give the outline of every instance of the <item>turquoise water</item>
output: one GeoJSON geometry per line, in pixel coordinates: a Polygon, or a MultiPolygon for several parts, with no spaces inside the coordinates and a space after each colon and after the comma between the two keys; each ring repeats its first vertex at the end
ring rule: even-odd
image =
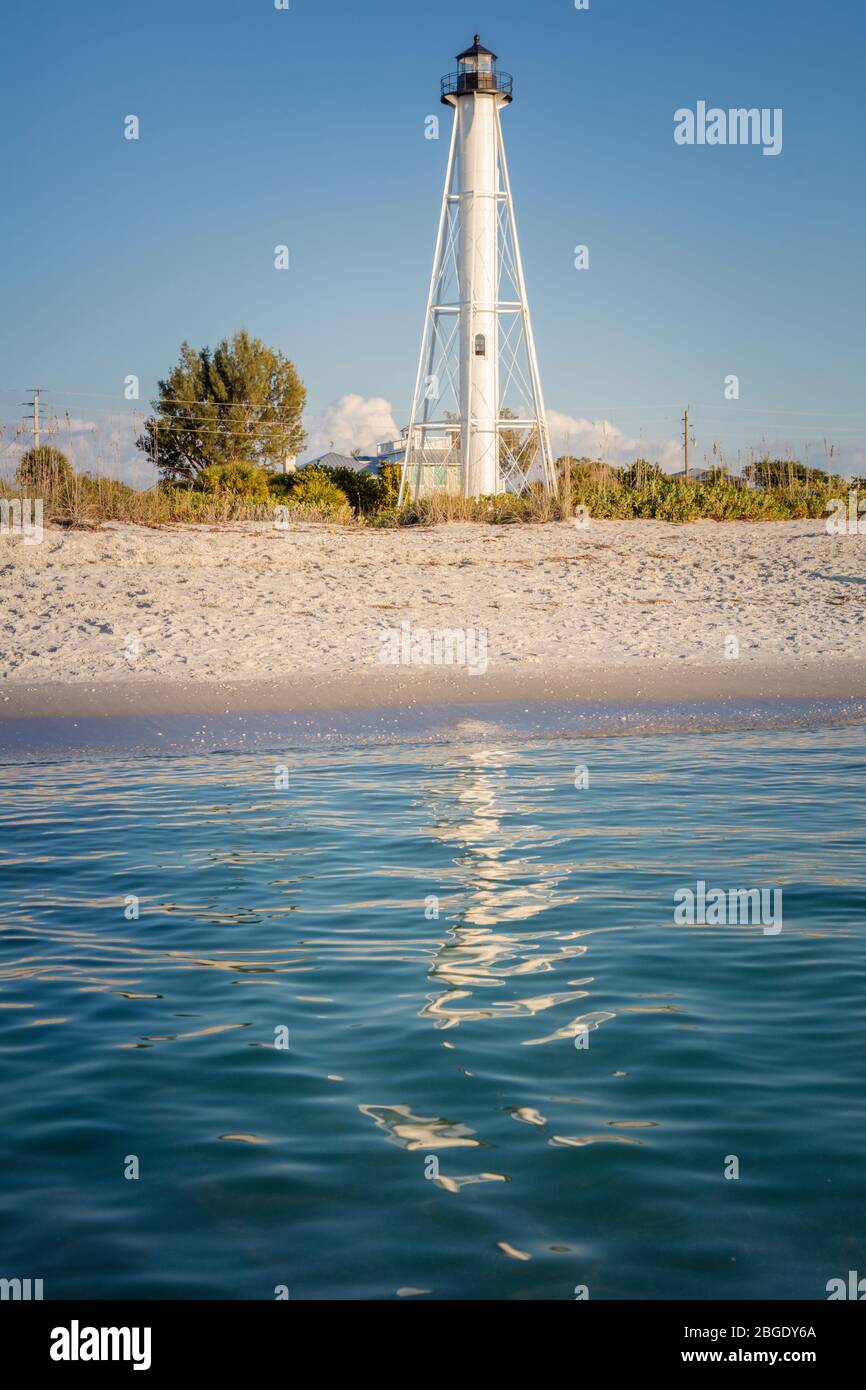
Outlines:
{"type": "Polygon", "coordinates": [[[0,1050],[4,1123],[0,1127],[0,1276],[43,1278],[46,1297],[270,1297],[283,1285],[293,1298],[573,1298],[580,1285],[594,1298],[824,1298],[827,1280],[866,1267],[866,959],[862,729],[543,740],[501,736],[490,722],[440,743],[35,762],[0,769],[0,1050]],[[674,925],[673,893],[700,880],[719,888],[782,887],[784,927],[674,925]],[[589,787],[575,790],[575,765],[588,767],[589,787]]]}

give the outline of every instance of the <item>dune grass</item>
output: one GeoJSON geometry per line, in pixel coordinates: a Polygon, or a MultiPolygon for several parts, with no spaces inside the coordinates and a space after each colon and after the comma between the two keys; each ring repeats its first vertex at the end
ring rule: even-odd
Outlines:
{"type": "MultiPolygon", "coordinates": [[[[111,478],[76,476],[67,480],[61,479],[41,489],[44,523],[84,529],[112,521],[156,527],[173,524],[221,525],[239,522],[341,521],[349,525],[356,519],[348,506],[338,510],[292,502],[292,498],[248,496],[227,492],[193,490],[185,487],[156,487],[146,490],[136,490],[111,478]]],[[[12,498],[24,495],[22,487],[0,482],[0,497],[12,498]]]]}
{"type": "MultiPolygon", "coordinates": [[[[259,485],[249,495],[235,489],[160,485],[141,491],[110,478],[79,475],[60,476],[40,487],[44,523],[85,528],[112,521],[151,526],[178,524],[222,525],[240,522],[266,522],[282,525],[309,520],[358,526],[390,527],[465,522],[496,524],[534,524],[574,520],[648,518],[672,522],[817,518],[826,515],[829,498],[840,495],[841,480],[825,474],[776,480],[775,485],[752,489],[734,484],[721,473],[700,482],[670,476],[651,466],[616,469],[602,463],[579,463],[561,470],[558,491],[552,494],[533,484],[522,496],[507,494],[473,499],[437,492],[397,508],[394,483],[360,475],[366,485],[349,498],[328,479],[308,479],[317,486],[304,486],[304,474],[272,476],[264,493],[259,485]]],[[[0,499],[28,495],[20,484],[0,482],[0,499]]]]}

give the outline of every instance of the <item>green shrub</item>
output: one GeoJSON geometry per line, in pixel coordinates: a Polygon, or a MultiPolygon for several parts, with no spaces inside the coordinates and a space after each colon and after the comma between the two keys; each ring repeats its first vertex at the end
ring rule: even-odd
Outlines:
{"type": "Polygon", "coordinates": [[[402,465],[394,463],[381,463],[379,467],[379,476],[383,489],[383,505],[387,507],[395,507],[398,501],[402,471],[402,465]]]}
{"type": "Polygon", "coordinates": [[[365,471],[361,472],[348,468],[332,468],[322,471],[327,473],[333,483],[344,493],[355,512],[359,514],[370,514],[385,502],[385,490],[380,477],[365,471]]]}
{"type": "Polygon", "coordinates": [[[289,473],[268,473],[267,478],[268,489],[271,496],[281,503],[287,501],[293,489],[295,481],[299,475],[296,471],[289,473]]]}
{"type": "Polygon", "coordinates": [[[225,464],[211,465],[201,470],[196,477],[195,490],[217,496],[242,497],[257,501],[266,502],[269,496],[268,485],[268,476],[264,469],[244,461],[236,461],[225,464]]]}
{"type": "Polygon", "coordinates": [[[700,513],[695,485],[683,479],[670,479],[655,487],[651,486],[641,489],[640,496],[641,509],[639,515],[652,517],[659,520],[681,522],[692,520],[700,513]]]}
{"type": "Polygon", "coordinates": [[[642,491],[647,489],[651,489],[669,478],[657,463],[651,463],[644,459],[637,459],[634,463],[617,470],[618,480],[623,487],[642,491]]]}
{"type": "Polygon", "coordinates": [[[277,474],[270,477],[269,484],[272,495],[278,497],[282,503],[298,499],[298,489],[305,491],[311,486],[308,481],[312,473],[318,478],[328,480],[341,494],[340,507],[348,503],[358,515],[371,515],[385,503],[385,491],[381,480],[375,475],[345,467],[333,467],[317,465],[307,465],[291,474],[277,474]]]}
{"type": "Polygon", "coordinates": [[[571,489],[570,507],[585,506],[591,516],[601,519],[645,518],[681,522],[703,518],[715,520],[766,520],[823,516],[833,480],[812,469],[808,480],[793,473],[791,483],[757,490],[734,484],[721,466],[712,467],[702,482],[666,474],[656,465],[640,460],[625,468],[615,469],[599,461],[562,459],[557,463],[569,469],[571,489]]]}
{"type": "Polygon", "coordinates": [[[292,502],[311,510],[332,514],[336,514],[349,509],[349,503],[346,494],[334,483],[325,470],[309,467],[300,470],[294,475],[295,481],[289,495],[292,502]]]}
{"type": "Polygon", "coordinates": [[[365,518],[367,526],[375,528],[391,528],[418,523],[418,517],[411,508],[405,508],[399,509],[395,506],[383,506],[365,518]]]}
{"type": "Polygon", "coordinates": [[[136,490],[119,480],[106,477],[94,478],[87,474],[76,476],[74,490],[80,498],[89,503],[106,503],[115,505],[136,496],[136,490]]]}
{"type": "Polygon", "coordinates": [[[20,488],[39,494],[51,491],[72,481],[73,471],[70,461],[61,451],[49,446],[29,449],[20,459],[15,476],[16,485],[20,488]]]}

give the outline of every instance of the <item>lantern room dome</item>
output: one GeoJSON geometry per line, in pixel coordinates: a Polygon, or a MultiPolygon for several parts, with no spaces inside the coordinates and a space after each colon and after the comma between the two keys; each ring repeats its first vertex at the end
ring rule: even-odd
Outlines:
{"type": "Polygon", "coordinates": [[[480,36],[476,34],[472,46],[456,56],[458,62],[467,59],[480,56],[488,57],[495,62],[498,56],[490,50],[481,45],[480,40],[480,36]]]}

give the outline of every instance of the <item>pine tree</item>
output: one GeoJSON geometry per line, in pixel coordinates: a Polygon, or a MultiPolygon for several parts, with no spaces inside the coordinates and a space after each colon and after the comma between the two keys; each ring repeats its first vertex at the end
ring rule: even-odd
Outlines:
{"type": "Polygon", "coordinates": [[[242,329],[229,340],[224,338],[213,351],[207,347],[195,351],[186,341],[180,348],[180,359],[167,378],[158,383],[159,397],[151,403],[156,414],[147,419],[137,445],[158,468],[162,479],[172,481],[193,480],[204,467],[241,461],[271,470],[302,451],[306,438],[301,419],[307,392],[292,362],[278,351],[267,347],[242,329]]]}

